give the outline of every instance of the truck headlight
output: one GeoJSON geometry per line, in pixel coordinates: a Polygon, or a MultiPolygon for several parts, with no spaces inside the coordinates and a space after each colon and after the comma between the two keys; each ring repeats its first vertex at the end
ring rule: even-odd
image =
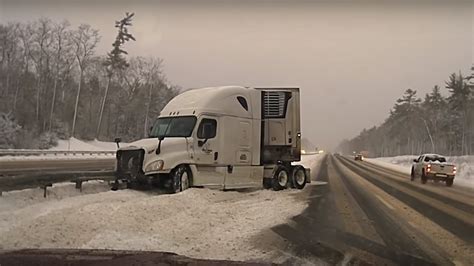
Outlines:
{"type": "Polygon", "coordinates": [[[164,165],[164,161],[162,160],[158,160],[156,161],[155,161],[146,166],[145,171],[146,172],[162,170],[164,165]]]}

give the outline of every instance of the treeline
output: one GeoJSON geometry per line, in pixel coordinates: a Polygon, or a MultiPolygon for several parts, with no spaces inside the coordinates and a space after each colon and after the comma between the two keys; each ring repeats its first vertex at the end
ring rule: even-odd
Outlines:
{"type": "Polygon", "coordinates": [[[71,136],[83,139],[94,139],[111,140],[118,135],[128,141],[144,137],[153,120],[168,101],[179,93],[179,88],[169,84],[162,72],[162,60],[154,57],[127,57],[123,45],[134,37],[126,29],[131,26],[132,14],[127,14],[125,18],[116,22],[115,28],[111,27],[111,31],[117,31],[117,38],[110,53],[103,55],[97,54],[96,49],[100,39],[99,31],[89,25],[83,24],[74,28],[66,21],[58,23],[46,18],[27,23],[14,23],[0,24],[0,148],[36,148],[40,146],[46,146],[57,138],[67,138],[71,136]]]}
{"type": "Polygon", "coordinates": [[[350,140],[345,140],[339,145],[338,150],[347,154],[363,151],[368,151],[370,156],[377,157],[429,153],[438,153],[446,155],[463,155],[474,154],[474,87],[474,76],[464,77],[461,73],[457,74],[453,73],[445,83],[445,88],[449,95],[444,98],[440,86],[435,86],[430,93],[425,95],[423,100],[418,97],[416,90],[407,89],[402,97],[397,100],[388,117],[381,126],[364,129],[357,137],[350,140]]]}

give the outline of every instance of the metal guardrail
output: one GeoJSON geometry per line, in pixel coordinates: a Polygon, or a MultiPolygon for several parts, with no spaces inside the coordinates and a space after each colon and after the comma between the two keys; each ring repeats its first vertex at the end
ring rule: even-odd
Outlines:
{"type": "Polygon", "coordinates": [[[70,155],[74,156],[81,155],[85,156],[86,155],[110,155],[112,156],[116,154],[116,151],[82,151],[60,150],[41,150],[19,149],[0,149],[0,157],[3,156],[42,156],[51,155],[55,156],[62,155],[66,155],[66,156],[70,155]]]}
{"type": "Polygon", "coordinates": [[[55,183],[72,182],[76,184],[76,188],[82,190],[82,183],[87,181],[98,180],[111,181],[115,180],[114,171],[57,171],[53,172],[45,172],[33,174],[27,174],[11,176],[0,176],[0,197],[3,192],[32,188],[40,188],[44,190],[44,198],[46,195],[47,187],[51,187],[55,183]]]}

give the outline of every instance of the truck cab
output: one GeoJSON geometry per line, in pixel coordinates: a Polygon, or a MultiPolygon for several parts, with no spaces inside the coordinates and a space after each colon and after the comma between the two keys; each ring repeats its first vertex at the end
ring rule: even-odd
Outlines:
{"type": "Polygon", "coordinates": [[[299,166],[292,166],[292,162],[300,160],[301,144],[299,98],[299,88],[252,88],[236,86],[226,86],[189,90],[175,97],[165,106],[150,131],[148,138],[136,141],[117,151],[116,178],[117,182],[136,183],[154,183],[176,192],[184,190],[191,186],[200,186],[223,189],[230,189],[263,186],[272,187],[277,190],[292,186],[303,188],[306,182],[310,181],[309,170],[299,166]]]}

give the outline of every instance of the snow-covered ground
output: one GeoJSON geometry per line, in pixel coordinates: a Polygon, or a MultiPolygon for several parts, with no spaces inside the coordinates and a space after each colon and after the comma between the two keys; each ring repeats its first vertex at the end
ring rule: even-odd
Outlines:
{"type": "MultiPolygon", "coordinates": [[[[48,197],[44,200],[41,189],[30,189],[4,193],[0,200],[0,249],[39,248],[104,248],[111,249],[167,251],[198,258],[242,260],[268,260],[275,256],[275,251],[262,244],[262,236],[271,227],[287,222],[290,218],[299,214],[307,207],[307,202],[301,198],[307,190],[289,189],[277,192],[269,190],[225,191],[193,188],[177,194],[164,194],[156,191],[147,192],[131,190],[109,191],[106,183],[97,181],[85,183],[82,195],[72,184],[59,184],[48,190],[48,197]]],[[[302,164],[316,172],[324,155],[303,156],[302,164]]]]}
{"type": "MultiPolygon", "coordinates": [[[[58,145],[48,150],[51,151],[90,151],[94,152],[101,151],[106,151],[111,153],[102,153],[98,154],[94,153],[92,154],[88,153],[64,154],[59,153],[55,154],[46,154],[27,156],[20,155],[16,156],[4,156],[0,157],[0,161],[28,160],[59,160],[57,159],[66,160],[91,159],[108,159],[116,157],[114,153],[117,149],[117,145],[113,142],[105,142],[96,140],[90,141],[83,141],[72,137],[68,140],[58,140],[58,145]]],[[[127,145],[127,143],[121,143],[122,146],[127,145]]]]}
{"type": "MultiPolygon", "coordinates": [[[[69,150],[74,151],[117,151],[117,146],[115,142],[110,142],[100,141],[96,139],[91,141],[83,141],[72,137],[68,140],[58,140],[58,145],[49,150],[60,150],[65,151],[69,150]]],[[[122,142],[119,144],[122,146],[128,145],[128,143],[122,142]]]]}
{"type": "MultiPolygon", "coordinates": [[[[457,169],[457,173],[455,179],[455,184],[465,186],[474,187],[474,156],[458,156],[446,157],[447,161],[456,165],[457,169]]],[[[385,167],[405,173],[410,174],[412,163],[413,165],[413,159],[415,159],[419,156],[415,155],[406,155],[402,156],[391,157],[371,158],[373,159],[367,158],[365,160],[385,167]]]]}

